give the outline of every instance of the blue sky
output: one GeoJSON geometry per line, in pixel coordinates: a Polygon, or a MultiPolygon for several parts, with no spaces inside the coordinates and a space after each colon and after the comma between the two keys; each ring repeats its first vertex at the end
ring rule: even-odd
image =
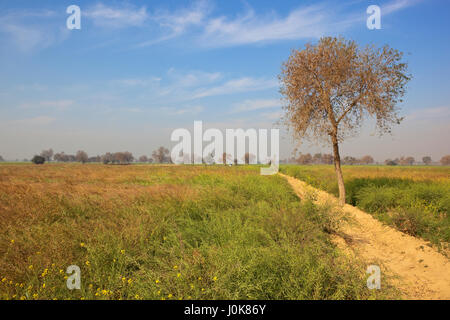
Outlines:
{"type": "MultiPolygon", "coordinates": [[[[202,120],[205,127],[226,128],[271,128],[281,114],[278,76],[281,64],[293,48],[301,48],[306,42],[315,42],[322,36],[343,36],[362,44],[389,45],[406,53],[405,59],[413,76],[401,110],[406,119],[394,132],[394,136],[374,137],[372,123],[368,121],[360,136],[345,142],[341,153],[357,156],[371,154],[378,160],[409,154],[418,158],[429,154],[436,160],[449,153],[450,119],[449,61],[450,3],[445,0],[330,1],[141,1],[14,1],[0,2],[0,155],[7,159],[28,158],[46,148],[73,153],[82,148],[92,155],[113,151],[129,150],[136,155],[148,154],[161,144],[171,147],[170,134],[174,128],[183,127],[192,130],[193,120],[202,120]],[[366,8],[372,4],[381,6],[381,30],[368,30],[366,26],[366,8]],[[74,4],[81,8],[81,30],[67,30],[66,25],[66,7],[74,4]]],[[[282,157],[288,156],[295,144],[285,134],[281,143],[282,157]]],[[[326,148],[307,144],[300,147],[301,152],[331,151],[326,148]]]]}

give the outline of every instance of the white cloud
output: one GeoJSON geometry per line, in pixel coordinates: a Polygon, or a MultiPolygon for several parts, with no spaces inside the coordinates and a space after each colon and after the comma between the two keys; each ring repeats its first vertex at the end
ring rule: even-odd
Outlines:
{"type": "Polygon", "coordinates": [[[215,87],[199,89],[192,97],[193,99],[207,97],[212,96],[232,94],[244,92],[258,91],[273,88],[278,86],[278,82],[276,80],[260,79],[248,77],[230,80],[221,85],[215,87]]]}
{"type": "Polygon", "coordinates": [[[235,104],[233,108],[232,113],[236,113],[240,112],[251,111],[255,110],[273,108],[280,107],[281,105],[280,100],[278,99],[254,99],[252,100],[246,100],[242,102],[235,104]]]}
{"type": "Polygon", "coordinates": [[[93,20],[94,24],[105,27],[119,28],[130,27],[143,26],[148,18],[147,10],[145,6],[138,8],[132,5],[128,4],[124,5],[120,7],[109,7],[101,3],[99,3],[94,6],[85,10],[87,11],[82,14],[93,20]]]}
{"type": "Polygon", "coordinates": [[[323,6],[310,6],[291,11],[286,17],[282,18],[278,17],[275,13],[263,16],[258,16],[251,8],[244,16],[233,19],[229,19],[225,17],[214,18],[208,21],[203,36],[202,43],[207,46],[221,46],[236,45],[278,40],[289,40],[305,38],[313,38],[320,37],[325,31],[329,30],[329,26],[332,19],[323,6]]]}
{"type": "Polygon", "coordinates": [[[381,7],[381,14],[383,15],[393,13],[393,12],[401,10],[414,5],[421,1],[422,0],[394,0],[381,7]]]}
{"type": "MultiPolygon", "coordinates": [[[[3,43],[5,40],[9,42],[22,53],[28,53],[37,50],[46,48],[56,43],[62,42],[64,40],[69,36],[66,28],[48,24],[49,20],[55,17],[55,12],[47,10],[37,10],[33,11],[25,10],[20,11],[12,11],[0,16],[0,34],[3,33],[8,37],[4,40],[0,39],[3,43]]],[[[8,46],[4,45],[5,49],[8,46]]]]}
{"type": "Polygon", "coordinates": [[[143,47],[148,46],[174,38],[186,32],[188,28],[203,25],[205,20],[211,9],[209,5],[206,1],[197,1],[194,5],[189,8],[184,9],[180,9],[172,13],[160,10],[151,16],[151,20],[157,24],[164,30],[165,34],[164,34],[158,38],[142,42],[137,45],[137,47],[143,47]]]}

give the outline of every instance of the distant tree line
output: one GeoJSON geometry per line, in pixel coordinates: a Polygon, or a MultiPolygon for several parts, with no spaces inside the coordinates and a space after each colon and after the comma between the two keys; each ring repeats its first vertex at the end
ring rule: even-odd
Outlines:
{"type": "MultiPolygon", "coordinates": [[[[171,163],[170,153],[168,149],[164,147],[159,147],[158,149],[154,150],[151,157],[143,155],[136,159],[131,152],[125,151],[112,153],[108,152],[103,155],[91,156],[90,158],[86,152],[82,150],[77,151],[75,155],[71,154],[67,154],[64,152],[54,153],[52,149],[44,150],[38,155],[34,156],[31,161],[36,164],[42,164],[45,162],[57,161],[55,162],[68,162],[92,163],[115,164],[129,164],[135,161],[146,163],[171,163]]],[[[4,161],[3,160],[0,155],[0,161],[4,161]]]]}
{"type": "MultiPolygon", "coordinates": [[[[289,163],[295,163],[304,165],[311,164],[333,164],[334,158],[333,154],[327,154],[317,153],[312,156],[310,153],[304,154],[300,153],[298,157],[290,159],[289,163]]],[[[345,165],[365,165],[374,163],[374,159],[370,155],[366,155],[359,159],[351,156],[347,156],[342,159],[342,163],[345,165]]]]}
{"type": "MultiPolygon", "coordinates": [[[[300,153],[297,157],[292,157],[288,159],[281,161],[281,163],[286,163],[306,165],[311,164],[333,164],[333,155],[329,154],[325,154],[317,153],[312,156],[310,153],[304,154],[300,153]]],[[[360,158],[356,158],[351,156],[346,156],[341,159],[342,164],[347,165],[365,165],[374,164],[375,162],[372,156],[366,155],[360,158]]],[[[384,161],[384,164],[393,166],[398,165],[404,165],[402,166],[418,164],[417,163],[414,157],[408,156],[409,157],[401,156],[403,157],[392,159],[388,159],[384,161]]],[[[442,165],[450,165],[450,155],[446,155],[441,158],[440,163],[442,165]]],[[[423,156],[422,159],[422,164],[429,165],[432,163],[432,158],[429,156],[423,156]]]]}
{"type": "MultiPolygon", "coordinates": [[[[34,163],[39,164],[52,161],[61,162],[100,163],[109,164],[128,164],[133,162],[146,163],[172,163],[169,150],[162,146],[153,151],[151,157],[143,155],[136,159],[129,151],[110,153],[89,157],[85,151],[80,150],[75,155],[67,154],[61,152],[54,154],[53,149],[44,150],[38,155],[34,156],[31,161],[34,163]]],[[[300,153],[297,157],[293,157],[279,162],[284,163],[293,163],[305,165],[310,164],[333,164],[333,155],[329,154],[316,153],[312,156],[310,153],[304,154],[300,153]]],[[[367,155],[360,158],[356,158],[351,156],[347,156],[342,159],[342,163],[346,165],[366,165],[376,163],[371,155],[367,155]]],[[[402,157],[393,159],[386,159],[383,164],[392,166],[399,165],[412,165],[416,164],[415,158],[410,156],[406,157],[402,157]]],[[[254,163],[256,156],[247,152],[243,159],[246,164],[254,163]]],[[[440,165],[450,165],[450,155],[445,155],[440,160],[440,165]]],[[[224,164],[230,163],[232,156],[223,152],[222,160],[224,164]]],[[[429,166],[432,162],[432,159],[429,155],[422,157],[422,163],[429,166]]],[[[210,164],[215,163],[212,155],[203,159],[201,163],[210,164]]],[[[6,161],[0,154],[0,162],[6,161]]],[[[234,159],[232,163],[237,164],[237,159],[234,159]]]]}

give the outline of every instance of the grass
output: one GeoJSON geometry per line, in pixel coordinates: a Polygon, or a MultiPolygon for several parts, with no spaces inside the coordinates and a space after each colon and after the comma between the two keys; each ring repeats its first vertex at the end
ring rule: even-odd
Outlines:
{"type": "Polygon", "coordinates": [[[42,166],[28,165],[0,165],[0,299],[366,299],[395,297],[396,293],[387,285],[381,290],[367,290],[365,267],[342,255],[330,241],[329,228],[335,225],[335,218],[327,208],[316,207],[309,201],[300,202],[284,179],[277,176],[260,176],[258,167],[186,166],[157,166],[153,165],[117,166],[62,164],[46,164],[42,166]],[[77,264],[81,269],[81,290],[68,290],[66,286],[66,267],[77,264]]]}
{"type": "MultiPolygon", "coordinates": [[[[346,202],[359,207],[363,210],[372,214],[380,220],[404,232],[414,236],[420,237],[433,243],[440,248],[448,249],[450,240],[450,167],[429,167],[425,166],[403,167],[369,166],[343,166],[343,172],[346,189],[346,202]]],[[[333,166],[299,166],[287,165],[280,168],[282,172],[298,178],[316,187],[320,188],[337,196],[338,188],[333,166]]]]}

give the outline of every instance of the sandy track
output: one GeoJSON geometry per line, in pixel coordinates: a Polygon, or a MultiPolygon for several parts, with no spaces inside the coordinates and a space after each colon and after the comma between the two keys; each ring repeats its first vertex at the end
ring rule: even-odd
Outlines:
{"type": "MultiPolygon", "coordinates": [[[[345,222],[342,226],[343,238],[336,237],[336,242],[341,249],[352,252],[364,261],[367,265],[374,264],[380,265],[383,274],[393,275],[391,283],[401,291],[404,299],[450,299],[450,260],[432,248],[423,240],[405,234],[381,223],[370,215],[351,205],[344,205],[343,210],[351,216],[350,222],[345,222]]],[[[314,193],[314,198],[317,203],[337,203],[337,199],[328,193],[315,188],[299,180],[279,173],[286,178],[300,198],[304,198],[314,193]]],[[[383,275],[381,279],[383,286],[383,275]]]]}

